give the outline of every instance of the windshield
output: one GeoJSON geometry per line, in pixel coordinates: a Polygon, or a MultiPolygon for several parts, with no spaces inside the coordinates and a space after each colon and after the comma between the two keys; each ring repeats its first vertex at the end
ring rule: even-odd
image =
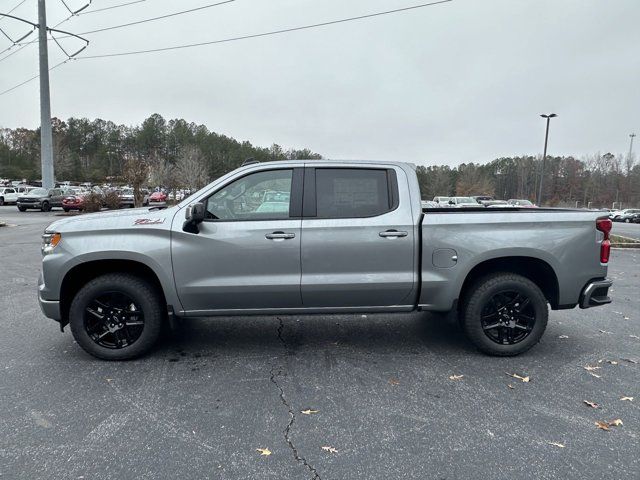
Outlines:
{"type": "Polygon", "coordinates": [[[29,193],[33,195],[48,195],[48,190],[44,188],[38,188],[31,190],[29,193]]]}
{"type": "Polygon", "coordinates": [[[516,203],[519,205],[524,205],[524,206],[528,205],[532,205],[532,202],[531,202],[527,200],[518,200],[516,203]]]}

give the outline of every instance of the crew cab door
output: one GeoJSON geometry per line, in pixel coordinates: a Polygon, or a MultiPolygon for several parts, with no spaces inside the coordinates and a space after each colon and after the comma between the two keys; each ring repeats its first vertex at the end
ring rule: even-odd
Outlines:
{"type": "Polygon", "coordinates": [[[172,258],[177,291],[184,310],[193,313],[214,313],[221,310],[252,310],[301,308],[300,281],[300,253],[303,168],[276,168],[270,167],[237,177],[204,199],[196,199],[206,204],[205,220],[198,225],[199,234],[182,231],[183,218],[175,218],[172,227],[172,258]]]}
{"type": "Polygon", "coordinates": [[[303,306],[312,308],[377,307],[411,305],[415,299],[411,296],[417,283],[414,229],[406,173],[398,167],[354,167],[340,168],[328,167],[307,167],[305,171],[302,235],[302,277],[301,286],[303,306]]]}

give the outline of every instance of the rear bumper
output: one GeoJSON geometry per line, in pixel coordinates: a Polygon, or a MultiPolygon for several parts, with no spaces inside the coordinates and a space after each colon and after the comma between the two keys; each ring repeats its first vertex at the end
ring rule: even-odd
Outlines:
{"type": "Polygon", "coordinates": [[[612,285],[612,281],[607,279],[592,281],[587,284],[582,291],[580,298],[580,308],[587,308],[605,305],[612,302],[611,298],[608,295],[608,290],[612,285]]]}

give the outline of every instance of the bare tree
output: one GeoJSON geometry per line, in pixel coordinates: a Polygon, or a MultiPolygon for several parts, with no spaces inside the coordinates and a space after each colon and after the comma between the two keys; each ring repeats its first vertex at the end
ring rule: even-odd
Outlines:
{"type": "Polygon", "coordinates": [[[134,202],[136,207],[142,206],[143,202],[143,195],[141,191],[141,187],[148,182],[150,167],[148,160],[139,156],[137,157],[131,157],[126,159],[124,164],[123,175],[124,179],[133,187],[134,195],[134,202]]]}
{"type": "Polygon", "coordinates": [[[209,182],[209,178],[205,161],[203,156],[199,148],[194,146],[187,146],[182,149],[179,156],[176,168],[177,177],[182,186],[197,190],[203,187],[209,182]]]}

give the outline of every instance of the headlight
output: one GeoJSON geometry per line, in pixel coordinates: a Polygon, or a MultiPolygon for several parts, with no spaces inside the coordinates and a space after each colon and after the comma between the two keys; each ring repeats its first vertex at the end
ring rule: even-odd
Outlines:
{"type": "Polygon", "coordinates": [[[43,256],[51,253],[61,240],[61,234],[56,232],[57,233],[49,232],[45,232],[42,236],[42,246],[41,248],[43,256]]]}

